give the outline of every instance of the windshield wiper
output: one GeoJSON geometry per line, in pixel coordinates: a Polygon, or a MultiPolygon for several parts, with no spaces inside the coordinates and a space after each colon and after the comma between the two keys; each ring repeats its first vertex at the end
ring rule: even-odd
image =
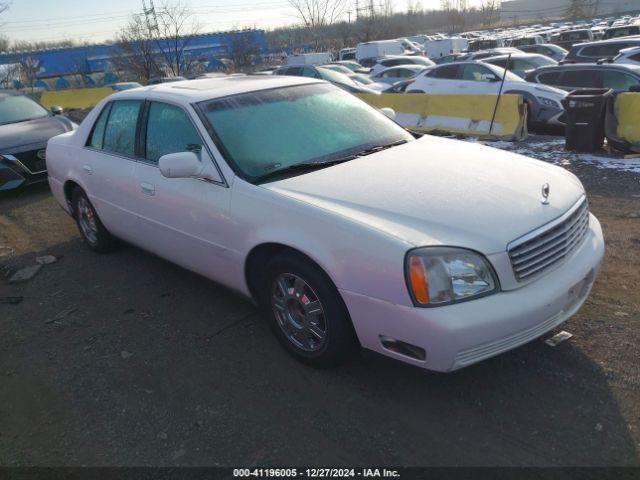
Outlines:
{"type": "Polygon", "coordinates": [[[254,179],[255,182],[259,182],[288,173],[296,173],[315,170],[324,168],[349,161],[357,158],[381,151],[402,144],[407,143],[407,140],[403,139],[387,144],[374,146],[340,158],[328,161],[314,162],[306,162],[292,165],[284,168],[278,169],[258,177],[254,179]]]}

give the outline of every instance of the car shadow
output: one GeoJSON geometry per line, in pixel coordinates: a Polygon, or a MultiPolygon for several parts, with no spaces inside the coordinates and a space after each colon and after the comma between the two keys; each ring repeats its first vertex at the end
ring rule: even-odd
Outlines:
{"type": "Polygon", "coordinates": [[[27,283],[12,285],[0,279],[0,297],[23,297],[17,305],[0,304],[0,364],[4,364],[5,388],[0,389],[1,418],[0,460],[3,464],[42,465],[373,465],[639,465],[638,450],[629,428],[638,428],[638,417],[620,404],[618,390],[576,338],[552,348],[539,341],[448,375],[433,373],[364,352],[337,369],[318,370],[300,364],[284,353],[256,308],[247,300],[214,283],[129,245],[110,255],[96,255],[77,239],[36,253],[10,258],[4,266],[13,269],[32,263],[36,255],[52,254],[60,258],[27,283]]]}

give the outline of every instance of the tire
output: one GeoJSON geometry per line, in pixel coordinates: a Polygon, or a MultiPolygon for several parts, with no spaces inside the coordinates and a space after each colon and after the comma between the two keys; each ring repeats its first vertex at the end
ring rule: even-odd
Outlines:
{"type": "Polygon", "coordinates": [[[353,352],[357,344],[356,338],[347,309],[335,286],[324,272],[304,257],[292,254],[285,254],[274,258],[266,266],[262,280],[259,284],[259,302],[275,335],[287,351],[296,359],[306,364],[319,368],[329,368],[342,364],[353,352]]]}
{"type": "Polygon", "coordinates": [[[112,251],[118,246],[117,241],[108,231],[104,226],[90,201],[84,191],[80,188],[76,188],[73,192],[72,197],[72,202],[74,217],[81,235],[85,243],[94,251],[100,253],[107,253],[112,251]]]}

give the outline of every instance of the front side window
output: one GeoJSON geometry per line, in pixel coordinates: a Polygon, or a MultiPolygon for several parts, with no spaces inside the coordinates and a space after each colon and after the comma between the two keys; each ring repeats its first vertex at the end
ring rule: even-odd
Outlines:
{"type": "Polygon", "coordinates": [[[494,76],[492,72],[485,67],[480,65],[470,64],[464,66],[462,80],[471,81],[487,81],[483,80],[483,76],[489,75],[494,76]]]}
{"type": "Polygon", "coordinates": [[[104,133],[103,150],[128,156],[135,156],[135,151],[136,128],[142,100],[120,100],[113,102],[104,133]]]}
{"type": "Polygon", "coordinates": [[[298,164],[321,163],[342,159],[372,147],[403,141],[410,141],[414,138],[405,130],[378,111],[355,97],[331,85],[325,84],[311,84],[291,87],[258,91],[203,102],[199,105],[210,129],[230,162],[247,178],[252,181],[298,164]]]}
{"type": "Polygon", "coordinates": [[[167,154],[188,151],[196,151],[202,148],[202,141],[195,128],[186,113],[179,107],[157,102],[151,102],[149,109],[146,133],[146,159],[153,163],[157,163],[160,157],[167,154]]]}
{"type": "Polygon", "coordinates": [[[538,82],[543,84],[554,85],[558,84],[558,81],[562,73],[561,71],[554,71],[550,72],[542,73],[537,76],[538,82]]]}
{"type": "Polygon", "coordinates": [[[634,77],[630,75],[621,72],[613,71],[605,71],[602,73],[603,79],[603,88],[609,88],[620,91],[627,91],[630,87],[639,84],[638,80],[634,77]]]}
{"type": "Polygon", "coordinates": [[[5,95],[0,92],[0,125],[15,123],[42,118],[48,116],[49,112],[29,97],[22,95],[5,95]]]}

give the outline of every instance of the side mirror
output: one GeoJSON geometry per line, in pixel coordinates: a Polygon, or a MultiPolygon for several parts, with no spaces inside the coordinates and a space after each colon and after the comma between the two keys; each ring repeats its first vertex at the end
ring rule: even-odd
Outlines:
{"type": "Polygon", "coordinates": [[[62,107],[58,106],[52,106],[51,105],[50,110],[53,115],[59,115],[63,114],[64,110],[62,107]]]}
{"type": "Polygon", "coordinates": [[[384,107],[379,110],[384,114],[384,115],[393,120],[397,119],[396,118],[396,113],[394,109],[386,107],[384,107]]]}
{"type": "Polygon", "coordinates": [[[186,151],[164,155],[159,160],[159,168],[162,175],[167,178],[191,178],[201,176],[203,169],[203,165],[199,158],[195,153],[186,151]]]}

